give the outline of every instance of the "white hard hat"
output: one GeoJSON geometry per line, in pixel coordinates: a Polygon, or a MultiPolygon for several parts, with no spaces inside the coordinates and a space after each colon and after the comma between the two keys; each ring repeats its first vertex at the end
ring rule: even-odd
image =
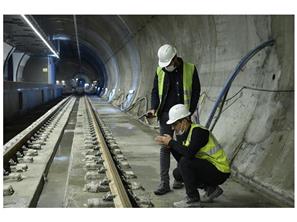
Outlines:
{"type": "Polygon", "coordinates": [[[165,67],[169,65],[171,61],[177,53],[176,48],[168,44],[164,44],[166,45],[161,46],[158,51],[158,55],[159,61],[158,63],[161,68],[165,67]]]}
{"type": "Polygon", "coordinates": [[[172,124],[178,120],[179,120],[191,115],[191,114],[187,108],[186,108],[184,104],[177,104],[173,106],[169,111],[169,120],[166,122],[168,125],[172,124]]]}

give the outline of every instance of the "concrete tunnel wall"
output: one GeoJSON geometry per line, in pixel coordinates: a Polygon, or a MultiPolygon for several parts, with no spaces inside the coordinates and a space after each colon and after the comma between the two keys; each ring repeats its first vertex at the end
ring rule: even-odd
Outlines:
{"type": "Polygon", "coordinates": [[[157,61],[157,50],[163,43],[170,43],[176,46],[178,53],[184,60],[196,64],[198,71],[202,88],[199,108],[201,124],[205,124],[210,111],[229,74],[233,72],[240,59],[259,44],[269,39],[276,39],[276,44],[261,51],[246,65],[244,69],[235,80],[229,92],[227,101],[222,114],[214,129],[214,133],[223,146],[232,162],[232,167],[235,175],[259,189],[275,197],[292,205],[294,205],[294,92],[271,92],[246,89],[240,90],[244,86],[274,90],[294,90],[294,84],[294,16],[238,16],[189,16],[155,16],[150,19],[139,20],[138,31],[135,31],[135,27],[129,26],[133,18],[128,16],[122,17],[132,34],[123,47],[110,58],[105,64],[109,81],[107,85],[109,89],[116,88],[115,99],[120,93],[119,89],[126,92],[131,88],[136,87],[136,98],[144,96],[150,97],[157,61]],[[113,76],[119,73],[120,79],[113,76]]]}

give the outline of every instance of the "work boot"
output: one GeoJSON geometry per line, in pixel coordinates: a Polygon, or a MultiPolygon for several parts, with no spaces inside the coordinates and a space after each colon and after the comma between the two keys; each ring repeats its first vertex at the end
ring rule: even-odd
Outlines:
{"type": "Polygon", "coordinates": [[[174,181],[172,188],[175,189],[179,189],[183,188],[184,185],[183,182],[182,182],[175,180],[174,181]]]}
{"type": "Polygon", "coordinates": [[[156,191],[155,189],[154,194],[157,195],[163,195],[171,191],[170,187],[168,186],[160,186],[156,191]]]}
{"type": "Polygon", "coordinates": [[[201,207],[200,199],[199,197],[191,198],[187,196],[185,199],[177,202],[174,202],[173,205],[175,208],[180,208],[197,207],[201,207]]]}
{"type": "Polygon", "coordinates": [[[208,187],[205,188],[206,192],[203,196],[202,198],[202,202],[211,202],[216,198],[220,196],[223,192],[223,191],[219,186],[213,187],[208,186],[208,187]]]}

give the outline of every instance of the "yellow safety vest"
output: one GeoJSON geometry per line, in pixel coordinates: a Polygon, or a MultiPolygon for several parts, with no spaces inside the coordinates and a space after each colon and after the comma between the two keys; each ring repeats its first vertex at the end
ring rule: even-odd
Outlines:
{"type": "MultiPolygon", "coordinates": [[[[183,65],[183,86],[184,100],[184,104],[188,110],[190,108],[190,104],[192,91],[192,82],[194,70],[195,67],[194,64],[184,62],[183,65]]],[[[162,100],[162,98],[164,86],[165,73],[160,66],[157,69],[158,83],[159,102],[159,106],[158,106],[157,111],[158,113],[162,100]]]]}
{"type": "MultiPolygon", "coordinates": [[[[226,154],[219,143],[218,142],[211,132],[209,130],[209,138],[208,143],[197,152],[195,156],[196,158],[205,159],[212,163],[218,170],[224,173],[230,173],[230,166],[229,161],[226,154]]],[[[194,128],[199,127],[207,130],[206,128],[198,124],[191,124],[191,126],[187,139],[183,143],[184,146],[188,147],[190,145],[191,135],[192,137],[192,132],[194,128]]]]}

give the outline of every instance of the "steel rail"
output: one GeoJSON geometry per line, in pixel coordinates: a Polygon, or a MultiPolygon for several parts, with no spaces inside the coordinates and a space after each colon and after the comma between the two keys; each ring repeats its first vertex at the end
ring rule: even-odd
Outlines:
{"type": "Polygon", "coordinates": [[[131,208],[133,207],[122,181],[115,164],[113,160],[110,152],[104,138],[103,133],[100,127],[100,123],[101,121],[98,114],[90,101],[86,96],[85,98],[85,102],[87,109],[87,114],[88,112],[90,118],[94,124],[95,132],[101,148],[102,154],[103,159],[105,160],[103,164],[107,170],[106,173],[107,177],[111,180],[111,183],[109,184],[111,191],[115,196],[114,200],[114,204],[116,208],[131,208]]]}
{"type": "Polygon", "coordinates": [[[42,116],[19,134],[13,138],[4,145],[3,160],[4,162],[10,160],[23,145],[23,144],[27,142],[40,127],[50,118],[59,110],[66,105],[69,100],[70,102],[70,96],[61,101],[47,112],[47,113],[42,116]]]}

